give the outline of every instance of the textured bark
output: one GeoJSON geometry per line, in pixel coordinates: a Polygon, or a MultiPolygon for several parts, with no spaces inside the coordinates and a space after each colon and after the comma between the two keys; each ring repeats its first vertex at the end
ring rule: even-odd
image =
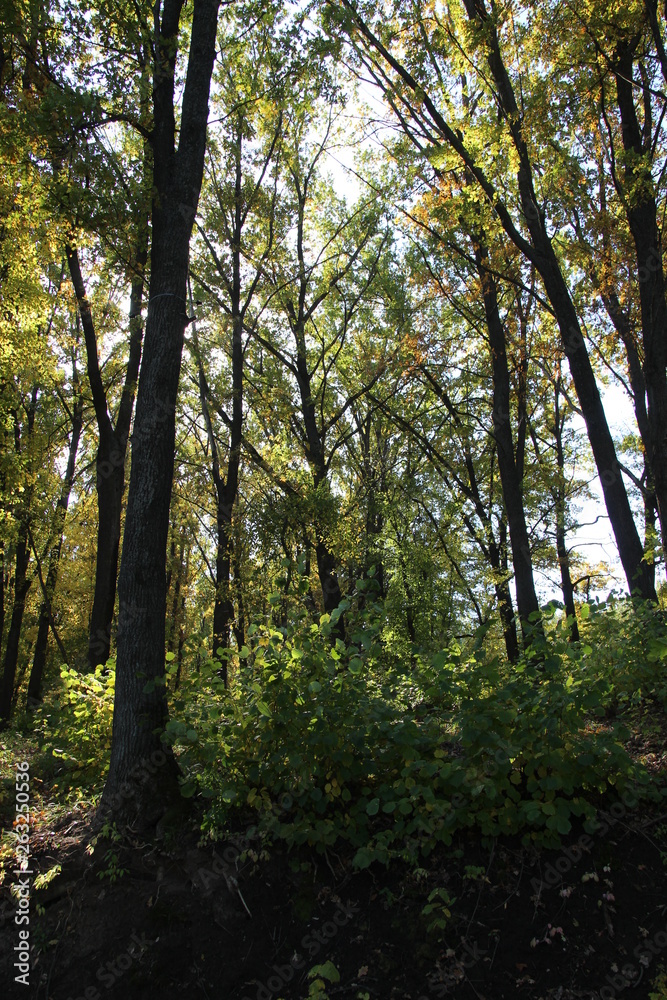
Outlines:
{"type": "Polygon", "coordinates": [[[520,655],[520,651],[515,617],[508,575],[506,566],[502,565],[495,546],[489,548],[489,562],[493,569],[496,580],[494,588],[508,661],[512,664],[518,662],[520,655]]]}
{"type": "Polygon", "coordinates": [[[27,523],[22,523],[19,529],[19,536],[17,540],[15,554],[14,597],[3,662],[2,683],[0,687],[0,722],[5,723],[11,718],[14,695],[14,685],[18,660],[20,639],[26,599],[31,583],[27,576],[29,560],[27,533],[27,523]]]}
{"type": "Polygon", "coordinates": [[[169,804],[179,802],[176,763],[172,753],[163,751],[161,737],[167,718],[165,687],[166,551],[175,448],[175,415],[184,333],[187,322],[186,293],[190,236],[198,202],[203,172],[210,82],[214,63],[218,0],[199,0],[194,4],[189,56],[181,113],[178,147],[175,143],[174,80],[182,1],[165,0],[161,11],[156,7],[153,150],[154,154],[154,188],[150,294],[132,443],[132,460],[122,558],[118,585],[119,607],[115,701],[110,768],[102,799],[102,809],[139,819],[142,825],[152,825],[169,804]],[[136,772],[141,762],[150,759],[162,761],[151,781],[141,781],[136,772]]]}
{"type": "Polygon", "coordinates": [[[6,571],[5,554],[5,548],[4,541],[0,541],[0,649],[2,649],[4,634],[5,610],[5,575],[6,571]]]}

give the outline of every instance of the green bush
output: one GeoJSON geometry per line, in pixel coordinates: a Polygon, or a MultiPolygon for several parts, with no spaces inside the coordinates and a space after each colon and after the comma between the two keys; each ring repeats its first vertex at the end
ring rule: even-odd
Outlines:
{"type": "Polygon", "coordinates": [[[651,794],[646,773],[630,759],[621,742],[628,735],[619,724],[600,721],[616,691],[633,686],[630,677],[614,678],[591,657],[590,647],[573,647],[552,627],[548,645],[512,667],[484,654],[483,633],[466,653],[457,647],[388,668],[380,658],[381,610],[375,603],[352,615],[349,601],[314,624],[300,611],[289,626],[277,628],[267,623],[250,627],[232,694],[223,691],[211,660],[175,706],[177,713],[168,728],[188,772],[184,795],[200,790],[210,800],[203,827],[210,836],[218,836],[239,816],[254,823],[265,837],[325,848],[342,839],[356,849],[355,862],[360,867],[398,855],[413,858],[429,853],[438,843],[449,844],[456,830],[472,826],[486,836],[521,834],[525,840],[555,846],[570,830],[574,816],[591,823],[601,796],[612,790],[619,794],[632,783],[636,795],[651,794]],[[347,612],[347,641],[334,637],[336,621],[347,612]]]}

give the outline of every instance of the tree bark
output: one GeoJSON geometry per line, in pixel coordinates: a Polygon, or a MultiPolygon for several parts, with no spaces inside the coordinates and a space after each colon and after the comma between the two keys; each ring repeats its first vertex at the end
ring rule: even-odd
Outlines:
{"type": "Polygon", "coordinates": [[[182,0],[165,0],[161,10],[156,7],[153,101],[154,192],[150,290],[144,348],[138,391],[123,550],[118,584],[119,608],[115,701],[110,768],[102,799],[102,809],[140,820],[142,826],[151,826],[170,804],[179,802],[176,763],[171,749],[163,750],[161,738],[167,718],[165,679],[166,554],[175,447],[175,415],[184,333],[187,324],[186,293],[190,237],[198,203],[204,164],[210,83],[215,55],[218,0],[199,0],[194,5],[187,71],[181,111],[178,147],[175,143],[174,84],[182,0]],[[150,758],[161,763],[152,781],[141,781],[136,772],[139,765],[150,758]]]}
{"type": "Polygon", "coordinates": [[[563,445],[563,433],[565,417],[560,410],[560,367],[555,387],[554,412],[554,433],[556,448],[556,463],[558,471],[558,481],[556,489],[556,543],[564,605],[572,642],[578,642],[580,638],[577,621],[574,597],[574,589],[571,576],[569,554],[566,542],[566,534],[565,459],[563,445]]]}
{"type": "Polygon", "coordinates": [[[19,653],[19,645],[26,599],[31,583],[27,576],[29,557],[27,534],[27,523],[22,523],[19,529],[19,536],[16,542],[14,588],[14,597],[3,663],[2,685],[0,689],[0,723],[7,723],[11,717],[14,699],[14,685],[19,653]]]}

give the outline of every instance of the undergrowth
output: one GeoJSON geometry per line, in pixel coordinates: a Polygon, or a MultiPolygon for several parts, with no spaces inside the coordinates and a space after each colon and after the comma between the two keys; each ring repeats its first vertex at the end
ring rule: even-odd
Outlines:
{"type": "MultiPolygon", "coordinates": [[[[596,811],[603,798],[631,792],[636,799],[661,797],[641,763],[631,759],[625,747],[629,734],[625,721],[633,708],[667,702],[664,662],[667,652],[667,631],[662,612],[620,600],[581,608],[581,643],[568,643],[564,624],[552,607],[547,622],[547,646],[535,646],[514,666],[487,653],[484,629],[464,648],[456,643],[444,650],[413,649],[407,663],[390,658],[382,642],[383,610],[372,598],[372,579],[361,602],[354,597],[315,623],[297,600],[286,610],[283,595],[276,595],[274,617],[249,627],[246,647],[225,653],[234,668],[229,692],[219,677],[220,663],[198,648],[176,685],[176,661],[167,662],[171,717],[163,737],[175,746],[183,774],[182,793],[203,801],[202,835],[218,839],[240,822],[251,825],[263,839],[326,848],[341,840],[354,849],[357,867],[398,857],[416,860],[467,827],[489,837],[519,834],[524,842],[554,847],[577,820],[593,831],[596,811]],[[338,636],[341,616],[345,624],[345,641],[338,636]]],[[[99,795],[109,755],[115,669],[112,662],[91,677],[63,668],[59,682],[39,711],[18,720],[18,729],[41,745],[35,767],[65,801],[99,795]]]]}

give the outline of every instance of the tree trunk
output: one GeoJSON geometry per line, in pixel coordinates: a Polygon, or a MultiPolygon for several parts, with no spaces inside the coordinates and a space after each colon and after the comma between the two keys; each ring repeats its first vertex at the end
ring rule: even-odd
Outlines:
{"type": "Polygon", "coordinates": [[[429,122],[458,155],[477,181],[492,205],[504,230],[520,252],[534,265],[541,277],[554,313],[570,368],[603,492],[606,507],[630,592],[638,591],[643,598],[655,601],[656,596],[649,569],[643,558],[643,547],[633,518],[624,483],[576,310],[546,227],[545,213],[538,206],[529,151],[523,135],[523,116],[517,104],[511,80],[502,58],[494,13],[490,14],[483,0],[464,0],[468,18],[484,29],[486,56],[499,113],[506,123],[518,156],[517,178],[522,212],[530,234],[530,242],[519,233],[500,194],[478,165],[458,132],[451,128],[428,94],[370,30],[350,0],[341,0],[342,5],[350,12],[365,39],[384,59],[419,99],[419,105],[429,122]]]}
{"type": "Polygon", "coordinates": [[[534,584],[532,559],[522,496],[522,483],[517,469],[511,423],[510,383],[504,330],[498,307],[495,279],[488,270],[488,250],[478,241],[475,246],[475,256],[482,290],[491,356],[493,379],[493,424],[504,503],[507,514],[514,571],[518,612],[525,644],[529,644],[536,639],[545,640],[534,584]]]}
{"type": "Polygon", "coordinates": [[[165,1],[160,24],[156,7],[153,150],[154,154],[154,190],[150,293],[132,444],[132,461],[121,566],[118,584],[119,608],[115,701],[110,769],[102,800],[102,809],[141,821],[142,826],[151,826],[170,804],[179,802],[177,767],[172,751],[163,751],[161,738],[167,719],[165,687],[166,552],[175,449],[175,415],[184,333],[188,318],[185,308],[190,236],[198,204],[204,164],[210,83],[215,53],[218,0],[199,0],[194,6],[187,72],[182,102],[178,149],[175,145],[174,89],[178,37],[183,3],[165,1]],[[151,781],[141,781],[136,770],[143,760],[161,761],[151,781]]]}
{"type": "MultiPolygon", "coordinates": [[[[563,347],[569,365],[601,484],[608,514],[630,591],[638,590],[643,598],[656,601],[656,596],[628,499],[616,453],[576,310],[547,230],[544,212],[538,208],[529,153],[522,132],[521,117],[510,78],[503,61],[496,28],[487,11],[483,0],[464,0],[471,21],[480,20],[488,31],[487,60],[496,87],[500,109],[507,122],[519,159],[517,178],[522,209],[530,234],[532,247],[519,246],[535,266],[542,279],[560,331],[563,347]]],[[[515,240],[513,227],[507,226],[509,236],[515,240]]]]}
{"type": "Polygon", "coordinates": [[[83,403],[78,375],[74,366],[73,388],[74,392],[74,399],[71,415],[71,426],[69,450],[66,470],[56,508],[53,530],[56,541],[51,550],[42,604],[39,619],[38,632],[27,693],[27,704],[33,705],[41,701],[43,676],[45,667],[49,628],[53,623],[53,598],[55,593],[59,563],[63,541],[65,524],[79,443],[83,425],[83,403]]]}
{"type": "Polygon", "coordinates": [[[6,570],[5,551],[5,546],[4,541],[0,541],[0,650],[2,649],[4,634],[5,610],[5,574],[6,570]]]}
{"type": "Polygon", "coordinates": [[[2,684],[0,688],[0,723],[8,723],[12,713],[14,694],[14,684],[18,660],[20,638],[27,594],[32,582],[26,578],[29,559],[27,533],[28,529],[27,520],[21,524],[16,545],[15,561],[14,598],[3,663],[2,684]]]}
{"type": "MultiPolygon", "coordinates": [[[[3,673],[0,688],[0,723],[7,723],[11,716],[14,697],[14,685],[18,661],[20,637],[27,594],[32,583],[27,578],[27,570],[30,558],[28,544],[31,514],[30,509],[34,487],[30,481],[24,491],[15,553],[14,596],[12,611],[3,661],[3,673]]],[[[14,447],[17,454],[25,454],[34,430],[34,422],[38,393],[38,388],[34,387],[26,408],[26,420],[27,442],[23,442],[21,427],[17,412],[14,413],[14,447]]],[[[28,464],[27,471],[31,469],[31,457],[27,455],[28,464]]]]}
{"type": "Polygon", "coordinates": [[[520,652],[515,615],[509,581],[507,550],[507,525],[505,519],[501,522],[499,546],[492,539],[488,545],[488,560],[494,574],[494,587],[508,660],[510,664],[518,663],[520,652]]]}
{"type": "Polygon", "coordinates": [[[641,312],[642,334],[644,352],[643,369],[646,387],[648,434],[645,444],[661,528],[663,551],[667,545],[667,304],[660,235],[658,225],[658,210],[649,165],[640,166],[646,157],[646,150],[636,113],[633,93],[634,45],[618,43],[616,81],[624,149],[627,157],[625,168],[625,191],[620,192],[635,246],[641,312]]]}
{"type": "Polygon", "coordinates": [[[554,409],[554,431],[556,447],[556,460],[558,471],[558,482],[556,490],[556,543],[564,605],[572,642],[578,642],[580,638],[576,615],[576,609],[574,599],[574,589],[571,577],[569,555],[566,543],[566,530],[565,519],[566,509],[565,486],[565,462],[563,444],[563,430],[565,417],[560,412],[560,377],[556,381],[554,409]]]}
{"type": "Polygon", "coordinates": [[[123,497],[125,485],[125,461],[138,372],[140,363],[143,328],[141,313],[147,252],[148,226],[143,220],[139,227],[135,272],[132,280],[130,314],[130,348],[123,390],[115,428],[108,411],[106,392],[103,386],[97,351],[97,340],[94,322],[81,270],[77,248],[69,246],[65,249],[83,328],[87,359],[87,369],[96,417],[99,439],[96,460],[98,512],[98,524],[94,596],[89,628],[87,667],[92,673],[98,664],[106,663],[110,656],[111,632],[115,602],[123,497]]]}
{"type": "Polygon", "coordinates": [[[115,447],[103,444],[101,437],[97,455],[97,484],[98,518],[97,548],[93,605],[90,620],[87,665],[89,671],[94,671],[97,665],[106,663],[110,656],[112,623],[115,603],[121,527],[122,505],[125,483],[124,465],[115,465],[108,456],[115,456],[118,462],[125,452],[119,444],[115,447]]]}

